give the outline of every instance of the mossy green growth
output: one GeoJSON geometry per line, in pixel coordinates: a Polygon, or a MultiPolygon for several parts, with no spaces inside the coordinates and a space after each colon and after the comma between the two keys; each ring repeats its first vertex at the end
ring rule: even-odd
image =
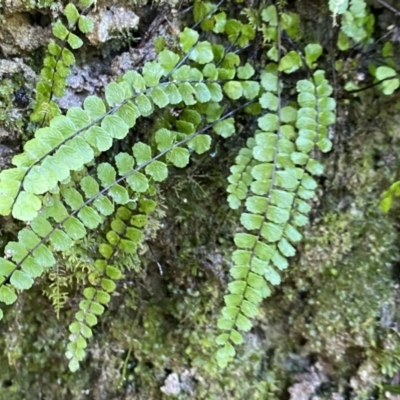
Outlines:
{"type": "Polygon", "coordinates": [[[20,138],[26,123],[22,117],[21,119],[21,113],[17,109],[26,108],[30,102],[29,97],[31,92],[25,88],[23,75],[16,73],[10,73],[8,77],[5,77],[5,74],[0,75],[1,79],[0,80],[0,140],[10,140],[20,138]],[[7,138],[6,136],[4,131],[8,132],[7,138]]]}
{"type": "Polygon", "coordinates": [[[297,293],[303,293],[304,299],[302,303],[306,309],[301,317],[295,319],[294,323],[304,334],[310,344],[310,350],[325,354],[340,363],[345,361],[344,357],[349,347],[358,347],[366,348],[377,346],[377,334],[381,321],[384,304],[392,303],[395,286],[393,280],[393,268],[398,255],[396,246],[397,234],[388,220],[384,220],[376,213],[370,213],[366,219],[364,215],[354,218],[351,211],[338,214],[328,214],[321,222],[320,230],[315,230],[315,235],[307,242],[300,264],[294,273],[299,277],[296,283],[297,293]],[[304,315],[313,316],[308,320],[304,315]],[[331,251],[325,251],[328,245],[331,251]]]}
{"type": "Polygon", "coordinates": [[[109,313],[103,315],[103,327],[95,332],[96,342],[82,366],[79,374],[69,373],[62,356],[64,342],[60,339],[65,328],[55,316],[39,291],[21,299],[21,304],[24,308],[24,317],[17,306],[9,315],[4,326],[13,330],[18,326],[20,332],[1,339],[0,349],[8,354],[8,362],[2,362],[0,368],[2,378],[0,385],[2,395],[12,400],[20,399],[21,393],[30,393],[31,397],[40,395],[55,396],[59,399],[83,399],[89,395],[96,399],[101,395],[121,399],[128,394],[142,400],[153,398],[165,399],[174,397],[163,392],[168,375],[175,372],[181,381],[179,399],[214,398],[232,396],[239,399],[250,393],[260,400],[274,387],[273,373],[264,371],[262,358],[263,344],[257,340],[245,348],[245,355],[233,364],[236,372],[235,376],[217,369],[212,361],[212,340],[216,333],[210,326],[212,321],[203,318],[207,313],[205,306],[214,306],[213,298],[209,298],[210,291],[192,297],[184,293],[166,303],[164,299],[155,300],[139,299],[132,288],[124,287],[124,294],[126,298],[123,303],[115,302],[109,313]],[[196,310],[195,314],[185,311],[186,321],[178,323],[176,317],[184,297],[184,305],[196,310]],[[48,311],[36,318],[34,310],[39,306],[48,311]],[[235,377],[239,375],[245,379],[244,384],[238,386],[235,377]],[[37,378],[38,371],[49,371],[37,378]],[[198,319],[195,324],[190,318],[198,319]],[[20,375],[14,372],[21,369],[20,375]]]}

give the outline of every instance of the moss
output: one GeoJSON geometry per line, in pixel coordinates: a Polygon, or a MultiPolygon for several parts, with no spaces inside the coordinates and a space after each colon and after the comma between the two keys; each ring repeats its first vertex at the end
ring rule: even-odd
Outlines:
{"type": "Polygon", "coordinates": [[[20,118],[20,113],[14,111],[16,107],[19,108],[26,108],[29,103],[29,91],[28,94],[24,86],[23,77],[19,73],[9,74],[9,77],[0,79],[0,141],[9,140],[11,138],[20,136],[26,123],[27,122],[20,118]],[[5,131],[10,133],[10,137],[6,137],[5,131]]]}
{"type": "MultiPolygon", "coordinates": [[[[376,344],[376,336],[380,323],[379,319],[382,305],[393,300],[392,268],[398,254],[395,244],[397,234],[388,222],[383,228],[383,221],[376,215],[370,215],[363,221],[358,220],[349,225],[350,215],[345,213],[336,216],[329,226],[327,234],[314,237],[314,241],[309,241],[300,266],[292,272],[301,278],[296,283],[297,293],[302,293],[305,310],[294,322],[309,342],[310,351],[324,354],[328,358],[345,361],[346,349],[353,347],[367,348],[376,344]],[[327,246],[338,252],[326,252],[327,246]],[[391,248],[387,243],[392,243],[391,248]]],[[[326,231],[326,225],[324,220],[322,231],[326,231]]]]}

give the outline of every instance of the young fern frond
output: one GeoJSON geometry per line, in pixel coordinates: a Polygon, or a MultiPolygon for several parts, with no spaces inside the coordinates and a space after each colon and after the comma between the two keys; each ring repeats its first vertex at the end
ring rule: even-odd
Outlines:
{"type": "Polygon", "coordinates": [[[51,301],[56,315],[59,319],[61,310],[65,305],[67,301],[68,295],[68,284],[64,276],[65,271],[60,269],[60,265],[56,265],[54,273],[51,273],[49,277],[53,282],[43,291],[51,301]]]}
{"type": "MultiPolygon", "coordinates": [[[[302,80],[297,84],[299,110],[281,108],[278,118],[273,114],[267,114],[257,120],[261,129],[249,143],[253,159],[259,162],[251,168],[251,179],[248,175],[245,187],[249,187],[253,195],[246,195],[245,207],[247,212],[241,214],[241,223],[247,232],[237,233],[234,239],[238,249],[233,254],[232,259],[234,266],[229,270],[234,281],[228,285],[230,293],[225,296],[225,307],[222,311],[223,315],[218,324],[220,328],[228,332],[220,335],[216,341],[222,346],[217,354],[219,364],[224,367],[235,354],[233,345],[242,343],[243,338],[237,329],[248,332],[252,325],[250,319],[258,315],[259,303],[271,294],[269,284],[277,285],[282,281],[278,272],[288,268],[287,258],[296,255],[293,245],[300,241],[302,237],[298,230],[309,222],[307,216],[311,208],[305,201],[314,197],[317,184],[310,174],[319,176],[323,171],[323,167],[309,156],[316,145],[323,151],[328,151],[332,145],[327,137],[327,127],[335,120],[331,110],[335,103],[329,96],[333,91],[319,70],[314,75],[315,87],[312,80],[302,80]],[[294,144],[294,135],[298,136],[294,144]]],[[[246,157],[240,158],[244,169],[250,158],[249,149],[245,149],[246,157]]],[[[266,83],[262,86],[273,95],[271,87],[266,83]]],[[[268,73],[268,83],[273,79],[274,74],[268,73]]],[[[231,208],[237,208],[237,203],[230,202],[231,208]]]]}
{"type": "Polygon", "coordinates": [[[75,62],[75,58],[73,51],[79,48],[83,45],[83,41],[71,31],[77,26],[80,32],[87,33],[93,30],[93,24],[92,20],[84,15],[93,1],[89,1],[81,0],[80,5],[83,10],[80,14],[78,10],[71,2],[65,7],[64,14],[68,22],[68,29],[60,20],[55,23],[52,30],[54,36],[61,41],[61,46],[53,41],[48,44],[48,53],[44,59],[44,66],[41,71],[41,79],[36,88],[36,104],[31,116],[31,121],[47,125],[50,120],[61,113],[57,105],[53,100],[53,96],[62,97],[65,93],[67,78],[70,73],[70,68],[75,62]],[[67,43],[72,51],[66,48],[67,43]]]}

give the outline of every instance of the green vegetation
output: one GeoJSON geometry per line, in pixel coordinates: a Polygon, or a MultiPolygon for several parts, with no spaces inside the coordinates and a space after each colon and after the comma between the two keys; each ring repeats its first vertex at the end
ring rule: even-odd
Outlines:
{"type": "MultiPolygon", "coordinates": [[[[155,39],[156,58],[106,84],[103,96],[87,95],[81,107],[73,106],[63,113],[57,103],[64,94],[71,67],[81,58],[86,34],[95,28],[90,16],[93,0],[81,0],[77,5],[67,3],[60,18],[52,23],[53,40],[48,44],[30,118],[36,127],[30,141],[22,135],[23,150],[12,158],[12,166],[0,172],[0,213],[7,222],[1,230],[3,255],[0,259],[0,318],[11,334],[0,339],[9,363],[0,362],[1,390],[9,400],[28,392],[60,398],[96,398],[134,395],[138,398],[229,398],[279,399],[296,390],[294,374],[319,367],[320,382],[316,384],[322,399],[353,391],[353,399],[380,398],[400,366],[400,342],[396,326],[397,300],[393,270],[399,256],[396,217],[384,217],[378,207],[382,191],[381,209],[388,212],[399,193],[399,182],[392,184],[397,166],[383,160],[398,144],[396,128],[388,119],[398,110],[398,55],[391,41],[380,41],[374,14],[364,0],[330,0],[319,12],[335,34],[335,45],[307,30],[305,11],[282,1],[250,6],[194,1],[192,28],[182,27],[174,40],[155,39]],[[359,115],[371,121],[380,118],[380,128],[390,135],[360,125],[359,115]],[[33,374],[56,365],[49,375],[38,380],[33,374]],[[304,350],[308,354],[301,362],[289,357],[304,350]],[[365,129],[351,138],[340,132],[352,132],[365,129]],[[317,354],[318,364],[309,361],[317,354]]],[[[7,115],[17,78],[9,77],[0,88],[1,113],[7,115]]]]}

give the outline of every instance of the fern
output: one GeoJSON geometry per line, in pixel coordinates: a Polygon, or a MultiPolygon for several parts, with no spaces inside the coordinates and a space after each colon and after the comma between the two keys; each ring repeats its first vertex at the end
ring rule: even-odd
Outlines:
{"type": "MultiPolygon", "coordinates": [[[[234,346],[243,342],[243,335],[238,331],[249,331],[252,326],[251,319],[258,315],[259,303],[271,294],[270,285],[279,285],[281,281],[280,271],[285,270],[288,266],[287,258],[294,256],[296,251],[294,245],[303,238],[298,229],[307,224],[310,206],[305,202],[313,197],[318,183],[310,176],[322,174],[323,167],[309,155],[316,145],[323,151],[330,151],[331,143],[327,137],[327,126],[336,121],[332,111],[335,107],[335,102],[330,96],[333,90],[324,77],[323,71],[314,72],[312,79],[298,81],[297,86],[297,96],[298,110],[291,105],[283,106],[282,94],[283,90],[282,73],[290,73],[297,70],[303,62],[310,69],[323,51],[319,44],[309,44],[305,50],[305,57],[293,50],[282,56],[279,49],[276,59],[278,64],[269,63],[261,74],[261,85],[264,92],[259,99],[261,107],[269,111],[257,119],[259,130],[255,132],[254,138],[248,140],[247,146],[236,159],[236,165],[231,168],[228,202],[233,209],[241,207],[243,200],[246,211],[241,214],[240,221],[246,231],[235,234],[234,241],[238,249],[234,251],[232,258],[233,266],[230,271],[233,280],[228,286],[230,294],[225,296],[225,306],[217,325],[225,332],[218,336],[217,343],[221,346],[217,353],[217,359],[220,366],[225,367],[235,354],[234,346]]],[[[281,48],[281,27],[274,17],[269,18],[272,27],[277,26],[276,32],[277,48],[281,48]]],[[[272,11],[271,6],[267,12],[273,17],[277,13],[272,11]]],[[[275,55],[269,57],[275,59],[275,55]]]]}
{"type": "Polygon", "coordinates": [[[65,305],[67,301],[68,296],[68,292],[67,288],[69,287],[67,280],[64,277],[64,270],[60,269],[58,264],[55,269],[55,274],[50,274],[49,279],[53,281],[49,286],[44,292],[52,302],[54,310],[55,310],[57,318],[60,318],[60,314],[61,310],[65,305]]]}
{"type": "MultiPolygon", "coordinates": [[[[97,324],[97,317],[104,313],[104,305],[108,304],[110,300],[110,295],[116,288],[114,281],[120,279],[122,275],[120,266],[123,262],[122,252],[128,255],[136,252],[138,247],[143,239],[143,234],[141,230],[147,223],[147,215],[154,210],[155,203],[151,204],[145,201],[139,201],[139,208],[143,213],[138,213],[126,207],[119,207],[115,215],[110,224],[110,229],[106,235],[106,242],[100,244],[98,250],[101,257],[94,262],[94,271],[89,274],[88,279],[92,286],[84,288],[83,293],[85,299],[80,302],[79,307],[80,310],[75,314],[75,320],[69,327],[71,334],[66,355],[70,360],[69,366],[72,371],[76,371],[79,366],[79,362],[84,358],[87,341],[92,335],[92,327],[97,324]]],[[[136,204],[131,202],[130,207],[135,208],[136,204]]]]}
{"type": "Polygon", "coordinates": [[[340,31],[338,39],[338,48],[341,50],[348,50],[353,40],[356,43],[364,42],[366,45],[370,42],[374,27],[374,22],[375,22],[373,14],[368,12],[367,5],[364,0],[352,0],[348,1],[338,0],[329,0],[329,8],[332,13],[334,25],[336,25],[337,16],[341,15],[342,19],[340,25],[340,31]]]}
{"type": "MultiPolygon", "coordinates": [[[[152,183],[166,180],[168,173],[167,163],[181,169],[189,163],[190,151],[202,153],[210,148],[211,138],[203,133],[212,126],[225,137],[233,133],[233,121],[229,117],[232,112],[223,117],[212,110],[222,98],[222,91],[215,78],[206,80],[198,68],[186,66],[179,66],[180,56],[164,49],[160,54],[157,62],[151,62],[144,65],[142,75],[133,71],[129,72],[118,82],[110,83],[105,90],[106,103],[96,96],[90,96],[84,101],[83,108],[72,106],[65,115],[54,116],[48,127],[38,129],[34,137],[25,144],[23,153],[12,160],[15,168],[0,172],[0,213],[26,222],[28,226],[19,232],[18,241],[7,243],[4,257],[0,259],[0,301],[11,305],[17,298],[16,291],[30,289],[34,280],[56,264],[55,253],[65,252],[77,241],[82,240],[89,230],[96,229],[105,222],[107,217],[115,213],[115,204],[123,205],[130,204],[133,195],[149,193],[152,183]],[[110,149],[114,140],[121,140],[125,138],[139,116],[149,116],[154,112],[155,106],[164,107],[169,104],[197,105],[198,102],[209,102],[207,109],[199,105],[198,110],[186,108],[178,120],[174,121],[177,130],[172,130],[169,124],[157,130],[154,137],[158,155],[149,144],[138,142],[133,146],[131,154],[121,153],[115,157],[116,168],[108,163],[101,163],[95,168],[85,168],[101,153],[110,149]],[[204,112],[211,125],[196,130],[202,119],[200,112],[204,112]],[[84,175],[77,184],[72,177],[75,170],[84,175]]],[[[102,288],[84,289],[85,298],[77,315],[77,320],[70,327],[72,334],[68,354],[71,369],[75,370],[83,356],[87,338],[91,336],[91,327],[95,322],[93,314],[102,314],[107,292],[114,290],[114,284],[109,282],[111,265],[107,263],[113,252],[105,242],[99,249],[100,254],[107,260],[106,264],[98,262],[99,284],[102,288]]],[[[225,68],[232,58],[238,61],[238,57],[232,54],[226,54],[220,68],[210,64],[214,57],[211,43],[198,41],[198,33],[192,30],[186,29],[181,35],[181,46],[188,58],[207,65],[205,75],[212,76],[222,72],[233,77],[235,72],[225,68]]],[[[135,240],[124,238],[119,241],[119,250],[131,252],[142,239],[136,228],[127,228],[127,234],[135,236],[135,240]]],[[[225,82],[223,90],[235,100],[244,93],[236,86],[225,82]]]]}
{"type": "Polygon", "coordinates": [[[65,7],[64,14],[68,22],[68,28],[60,21],[55,22],[52,31],[55,38],[61,41],[60,45],[53,41],[48,44],[48,53],[44,59],[44,66],[41,71],[41,80],[37,86],[36,104],[31,116],[31,120],[42,124],[47,123],[53,118],[61,113],[57,105],[53,100],[53,96],[62,97],[65,93],[66,79],[70,73],[70,68],[75,62],[75,58],[73,51],[78,49],[83,45],[83,41],[71,31],[77,26],[80,32],[87,33],[93,30],[93,23],[91,19],[84,15],[94,0],[80,0],[80,6],[85,9],[80,13],[74,4],[70,3],[65,7]],[[71,50],[66,47],[67,43],[70,46],[71,50]]]}
{"type": "Polygon", "coordinates": [[[234,281],[229,284],[230,294],[226,295],[223,316],[218,323],[220,328],[227,331],[218,337],[217,342],[222,346],[217,355],[220,365],[225,366],[229,359],[235,355],[233,344],[240,344],[243,340],[242,335],[236,330],[248,331],[252,325],[249,319],[258,315],[258,304],[272,293],[268,285],[278,285],[282,279],[278,273],[288,267],[287,258],[295,255],[294,245],[303,238],[297,229],[307,224],[310,206],[305,202],[314,196],[317,183],[310,175],[320,175],[323,171],[322,166],[309,156],[316,144],[323,151],[330,151],[331,144],[327,136],[327,126],[335,120],[332,111],[335,104],[333,99],[329,97],[333,90],[323,77],[322,71],[317,71],[314,75],[314,80],[301,80],[297,84],[299,110],[287,107],[280,108],[279,87],[279,74],[265,72],[263,86],[269,96],[263,96],[266,101],[261,103],[266,108],[278,109],[278,115],[268,113],[258,119],[258,124],[261,129],[249,143],[244,155],[236,159],[238,169],[234,167],[230,180],[241,182],[243,189],[237,193],[230,195],[230,206],[235,209],[245,197],[246,212],[241,215],[241,224],[249,233],[245,232],[236,234],[234,240],[238,249],[233,254],[233,266],[230,272],[234,281]],[[298,129],[297,136],[294,129],[298,129]],[[297,139],[292,142],[296,134],[297,139]]]}

